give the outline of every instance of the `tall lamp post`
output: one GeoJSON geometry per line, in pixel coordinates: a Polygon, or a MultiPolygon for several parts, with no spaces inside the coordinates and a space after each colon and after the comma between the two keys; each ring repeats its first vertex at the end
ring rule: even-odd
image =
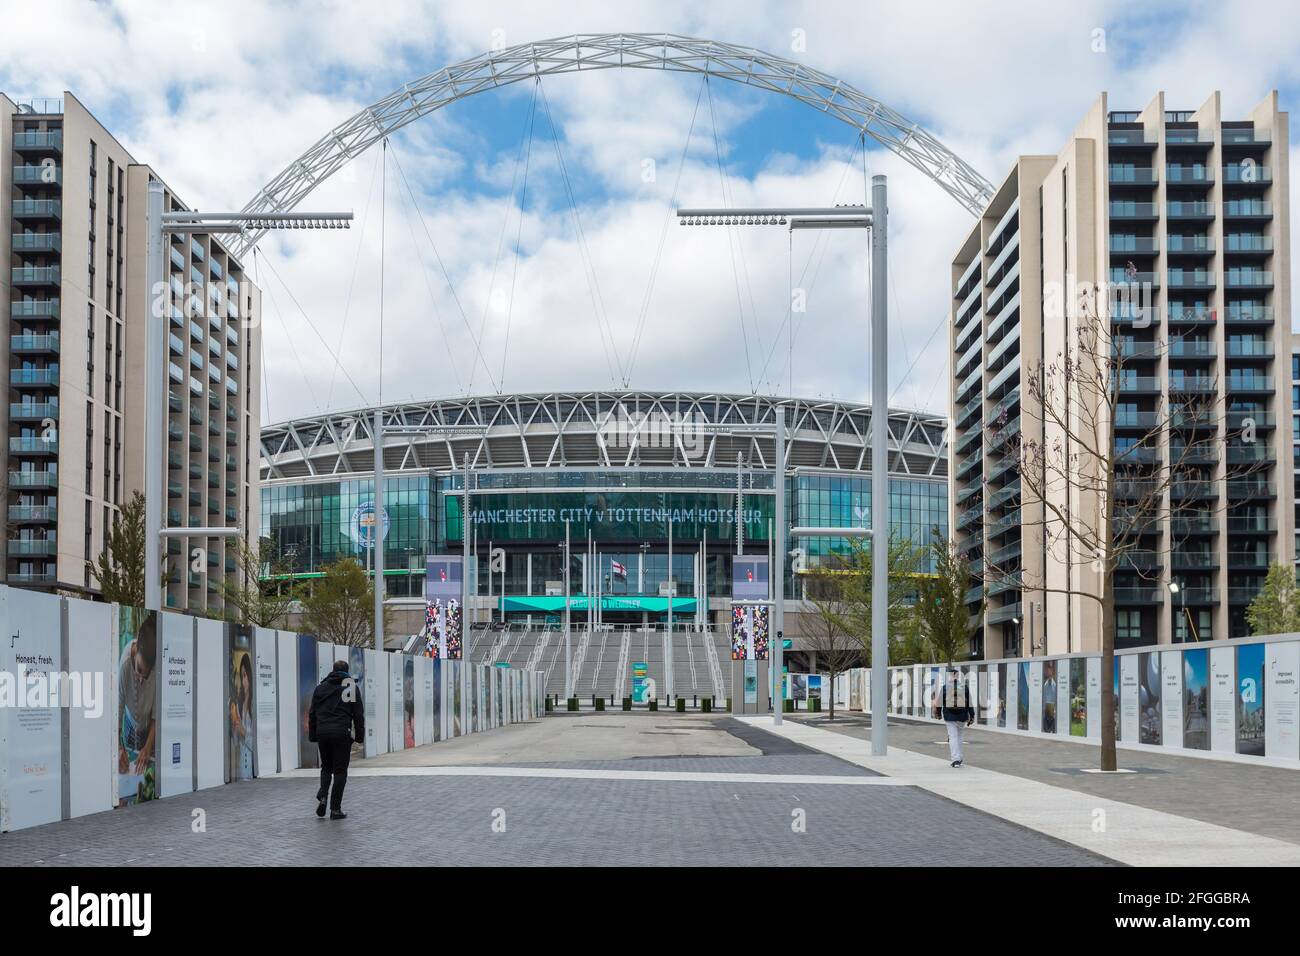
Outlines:
{"type": "MultiPolygon", "coordinates": [[[[789,229],[870,229],[872,291],[870,313],[872,365],[872,563],[873,570],[872,625],[872,754],[886,756],[888,736],[886,712],[888,689],[888,443],[887,234],[887,177],[879,175],[872,177],[871,207],[849,206],[799,208],[717,209],[678,209],[679,221],[684,225],[788,225],[789,229]]],[[[784,475],[778,475],[778,503],[783,496],[784,475]]],[[[780,722],[780,706],[774,707],[774,722],[780,722]]],[[[779,665],[781,640],[777,639],[779,665]]],[[[784,548],[777,548],[777,553],[783,556],[784,548]]],[[[780,602],[776,613],[781,617],[780,602]]]]}
{"type": "Polygon", "coordinates": [[[239,527],[201,528],[163,528],[163,473],[166,394],[165,351],[165,260],[168,235],[219,234],[243,235],[246,231],[350,228],[352,213],[202,213],[194,211],[164,212],[165,196],[162,181],[149,179],[146,212],[148,308],[147,317],[145,447],[145,609],[162,610],[162,544],[164,537],[237,537],[241,534],[239,527]]]}

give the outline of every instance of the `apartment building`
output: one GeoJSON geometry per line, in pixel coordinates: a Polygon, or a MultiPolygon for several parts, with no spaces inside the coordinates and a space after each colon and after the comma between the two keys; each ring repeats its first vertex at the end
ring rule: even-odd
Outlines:
{"type": "MultiPolygon", "coordinates": [[[[1098,649],[1102,572],[1083,558],[1062,561],[1044,541],[1043,505],[1022,492],[1018,460],[1021,440],[1043,441],[1042,410],[1030,407],[1030,377],[1065,349],[1078,320],[1074,291],[1101,288],[1112,344],[1124,358],[1114,422],[1116,450],[1125,452],[1125,472],[1116,496],[1135,496],[1158,470],[1178,461],[1178,476],[1165,490],[1164,518],[1146,531],[1125,564],[1112,573],[1117,647],[1241,636],[1248,632],[1244,614],[1271,564],[1295,561],[1295,518],[1291,436],[1286,431],[1293,375],[1291,359],[1288,118],[1273,93],[1241,119],[1224,117],[1217,92],[1197,110],[1168,109],[1162,93],[1140,111],[1112,110],[1103,93],[1056,156],[1021,156],[958,251],[951,268],[953,535],[986,583],[985,604],[972,651],[982,658],[1098,649]],[[1156,424],[1162,425],[1158,445],[1136,444],[1156,424]],[[1143,292],[1136,301],[1117,294],[1133,287],[1143,292]]],[[[979,609],[980,588],[967,595],[973,612],[979,609]]]]}
{"type": "MultiPolygon", "coordinates": [[[[146,317],[155,300],[147,288],[145,211],[148,185],[158,174],[135,160],[71,93],[58,100],[19,102],[0,94],[0,191],[8,199],[0,212],[0,254],[9,264],[0,278],[0,308],[11,317],[7,348],[0,348],[0,372],[9,380],[9,401],[0,405],[0,419],[7,434],[6,498],[3,568],[7,583],[85,595],[99,590],[90,569],[122,507],[144,483],[146,317]]],[[[222,243],[209,235],[171,237],[167,285],[161,306],[167,316],[166,526],[232,526],[255,529],[259,526],[257,482],[260,294],[222,243]]],[[[215,615],[222,611],[221,581],[236,573],[235,544],[220,538],[176,538],[168,540],[166,606],[215,615]]],[[[167,189],[166,209],[183,209],[180,199],[167,189]]]]}

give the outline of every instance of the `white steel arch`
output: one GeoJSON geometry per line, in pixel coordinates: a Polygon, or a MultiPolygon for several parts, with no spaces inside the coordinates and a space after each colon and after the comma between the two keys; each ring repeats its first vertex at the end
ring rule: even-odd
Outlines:
{"type": "MultiPolygon", "coordinates": [[[[604,69],[625,68],[703,74],[786,95],[845,122],[886,147],[929,176],[971,213],[978,215],[995,193],[991,184],[928,131],[877,100],[838,79],[804,65],[745,46],[677,35],[620,33],[614,34],[582,34],[527,43],[483,54],[410,82],[330,131],[270,181],[241,211],[245,213],[291,212],[318,184],[388,135],[419,118],[465,97],[532,78],[604,69]]],[[[234,251],[242,258],[263,234],[255,230],[238,238],[234,251]]]]}

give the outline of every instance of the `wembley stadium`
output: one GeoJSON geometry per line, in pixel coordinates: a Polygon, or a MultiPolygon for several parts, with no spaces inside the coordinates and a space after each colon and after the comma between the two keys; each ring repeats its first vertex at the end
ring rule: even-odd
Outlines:
{"type": "MultiPolygon", "coordinates": [[[[854,527],[871,521],[871,408],[846,402],[734,394],[614,390],[444,399],[384,406],[384,581],[393,616],[386,642],[400,645],[424,623],[426,556],[463,553],[464,462],[470,475],[468,656],[475,661],[538,668],[548,673],[548,692],[560,693],[564,687],[563,640],[554,640],[565,606],[564,542],[569,535],[571,644],[575,694],[624,697],[630,661],[646,662],[651,678],[662,672],[668,642],[677,694],[725,697],[719,659],[728,657],[733,556],[770,554],[774,540],[791,553],[793,526],[854,527]],[[784,480],[786,528],[772,530],[776,488],[771,435],[745,429],[773,424],[777,405],[785,407],[787,450],[784,480]]],[[[337,557],[352,556],[368,567],[374,469],[373,408],[265,425],[261,431],[261,531],[292,564],[294,578],[309,583],[337,557]]],[[[941,416],[894,408],[888,416],[891,532],[927,544],[933,526],[948,531],[946,420],[941,416]]],[[[786,634],[793,662],[816,669],[800,642],[803,593],[799,571],[848,546],[844,538],[799,540],[798,560],[786,562],[786,634]]]]}

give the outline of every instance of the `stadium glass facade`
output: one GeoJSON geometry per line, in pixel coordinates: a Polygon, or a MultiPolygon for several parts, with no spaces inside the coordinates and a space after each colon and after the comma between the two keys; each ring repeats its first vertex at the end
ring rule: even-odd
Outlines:
{"type": "MultiPolygon", "coordinates": [[[[731,557],[736,551],[736,471],[687,473],[630,469],[618,471],[580,470],[486,472],[476,476],[472,496],[471,553],[498,547],[506,552],[505,570],[493,575],[494,596],[539,597],[551,593],[563,578],[562,543],[567,519],[572,551],[571,593],[584,594],[590,579],[583,570],[589,537],[600,561],[602,593],[610,596],[661,595],[668,580],[669,524],[676,595],[695,594],[698,552],[706,547],[704,582],[708,595],[725,596],[731,588],[731,557]]],[[[340,556],[370,564],[360,519],[373,503],[373,483],[369,478],[276,483],[262,488],[262,532],[293,565],[295,577],[309,581],[340,556]]],[[[460,475],[426,474],[387,478],[384,486],[388,528],[384,541],[386,589],[390,597],[419,599],[424,594],[424,557],[431,553],[459,553],[462,546],[463,495],[460,475]]],[[[857,527],[871,522],[870,476],[859,474],[800,472],[787,477],[786,549],[795,547],[788,530],[797,525],[857,527]]],[[[935,527],[945,538],[949,530],[946,485],[941,479],[892,477],[890,493],[891,533],[925,548],[935,527]]],[[[743,473],[744,551],[751,554],[767,554],[775,504],[770,471],[743,473]]],[[[846,538],[815,538],[801,542],[810,567],[848,549],[846,538]]],[[[801,593],[791,564],[787,565],[787,595],[801,593]]],[[[481,563],[478,594],[487,593],[486,560],[481,563]]]]}

